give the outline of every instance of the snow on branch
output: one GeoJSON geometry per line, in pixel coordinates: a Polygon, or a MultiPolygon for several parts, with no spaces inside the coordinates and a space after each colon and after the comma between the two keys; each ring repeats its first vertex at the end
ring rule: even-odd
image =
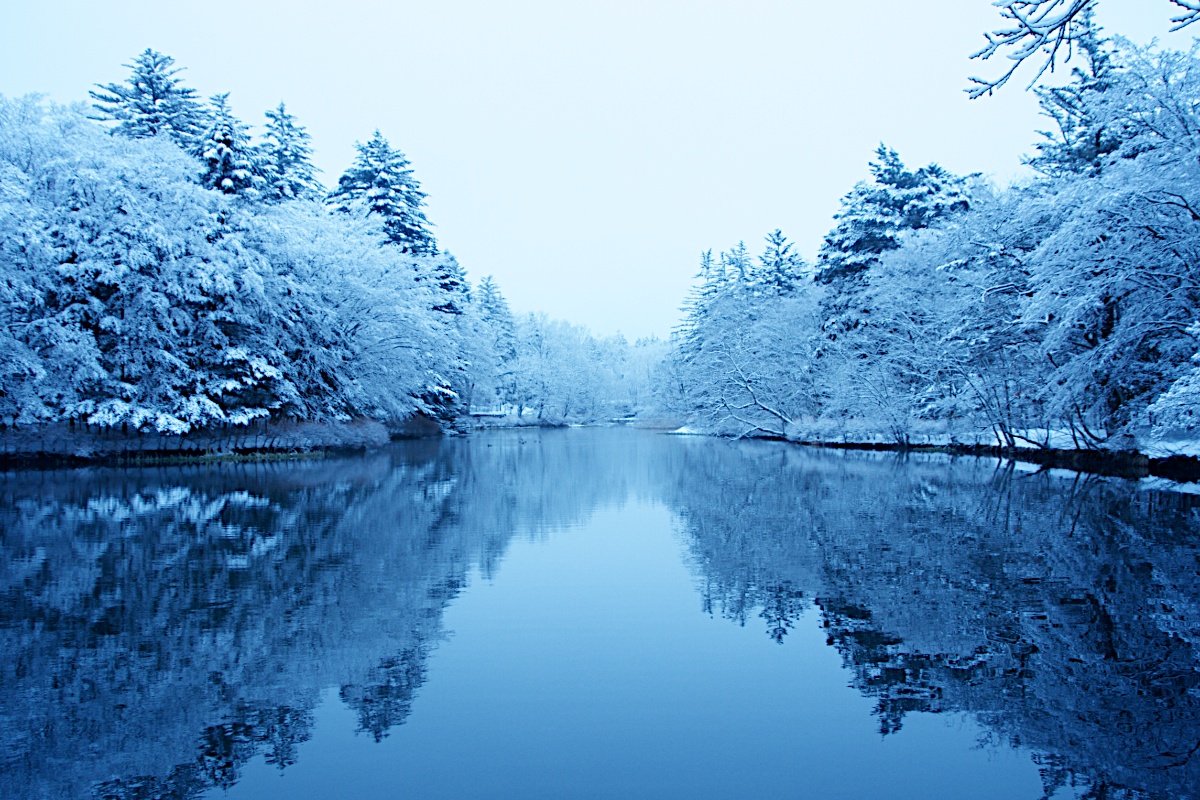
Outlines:
{"type": "MultiPolygon", "coordinates": [[[[1031,87],[1048,71],[1053,72],[1065,47],[1064,63],[1072,57],[1074,44],[1091,26],[1090,14],[1099,0],[997,0],[992,4],[1000,9],[1000,15],[1010,24],[984,34],[988,43],[970,56],[985,61],[1003,51],[1011,62],[1009,68],[997,79],[970,77],[972,86],[966,89],[972,100],[987,95],[1006,84],[1019,67],[1028,59],[1044,53],[1044,59],[1030,83],[1031,87]]],[[[1200,0],[1169,0],[1185,12],[1171,18],[1172,33],[1200,20],[1200,0]]]]}
{"type": "Polygon", "coordinates": [[[1170,32],[1175,32],[1200,19],[1200,0],[1171,0],[1172,3],[1187,12],[1171,18],[1173,25],[1170,32]]]}
{"type": "Polygon", "coordinates": [[[1079,29],[1084,25],[1084,12],[1095,5],[1096,0],[999,0],[993,4],[1001,9],[1001,16],[1013,24],[984,34],[987,44],[970,56],[985,61],[1005,49],[1011,51],[1006,55],[1012,62],[1007,71],[997,80],[970,77],[973,86],[966,90],[973,100],[1005,85],[1025,60],[1041,52],[1046,53],[1046,57],[1031,83],[1036,82],[1047,70],[1053,71],[1060,49],[1066,45],[1067,51],[1066,59],[1070,59],[1072,42],[1079,29]]]}

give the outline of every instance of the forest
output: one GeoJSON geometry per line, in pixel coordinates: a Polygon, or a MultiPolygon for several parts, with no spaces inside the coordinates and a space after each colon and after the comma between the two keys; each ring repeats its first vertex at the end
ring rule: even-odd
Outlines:
{"type": "Polygon", "coordinates": [[[501,409],[544,422],[591,420],[631,413],[644,401],[648,354],[664,352],[665,344],[596,337],[584,329],[540,315],[515,316],[490,276],[471,284],[454,256],[439,246],[424,212],[425,196],[407,158],[378,131],[357,147],[357,158],[329,191],[317,180],[309,134],[283,103],[266,113],[261,137],[230,112],[227,93],[201,103],[169,56],[148,49],[133,59],[127,81],[96,87],[91,107],[62,107],[38,97],[0,98],[0,347],[0,421],[8,428],[59,424],[173,436],[276,420],[334,421],[367,418],[392,427],[417,414],[450,428],[472,408],[501,409]]]}
{"type": "MultiPolygon", "coordinates": [[[[1021,58],[1068,47],[1070,75],[1033,88],[1050,126],[1026,161],[1032,176],[1001,188],[980,174],[956,175],[936,164],[908,167],[896,151],[881,143],[863,180],[851,188],[811,264],[779,229],[768,234],[761,255],[741,243],[701,258],[699,274],[672,339],[631,342],[537,314],[515,315],[491,276],[472,282],[452,254],[439,245],[425,211],[425,194],[406,155],[375,130],[331,190],[318,181],[309,134],[283,103],[266,112],[259,136],[231,113],[228,93],[200,101],[170,57],[149,48],[132,60],[126,82],[97,85],[90,105],[63,107],[39,97],[0,98],[0,424],[8,431],[52,428],[180,438],[280,422],[343,423],[366,419],[395,434],[416,418],[456,431],[483,417],[515,424],[565,424],[639,418],[709,433],[803,441],[1086,449],[1196,455],[1200,390],[1200,199],[1200,93],[1198,52],[1137,45],[1099,29],[1088,2],[1076,2],[1054,19],[989,36],[989,48],[1026,48],[1021,58]]],[[[1001,88],[1013,70],[992,81],[976,79],[975,96],[1001,88]]]]}
{"type": "Polygon", "coordinates": [[[1200,224],[1200,64],[1195,47],[1186,54],[1105,37],[1086,9],[1074,21],[1075,66],[1068,82],[1035,88],[1043,113],[1053,124],[1027,160],[1036,177],[1001,189],[979,175],[956,176],[936,164],[910,169],[895,151],[881,144],[865,178],[847,193],[813,264],[804,262],[779,230],[767,235],[765,251],[755,259],[743,243],[701,259],[699,276],[660,383],[665,405],[691,417],[699,429],[737,436],[760,435],[811,441],[980,444],[1019,447],[1186,452],[1196,433],[1200,378],[1197,360],[1200,224]]]}

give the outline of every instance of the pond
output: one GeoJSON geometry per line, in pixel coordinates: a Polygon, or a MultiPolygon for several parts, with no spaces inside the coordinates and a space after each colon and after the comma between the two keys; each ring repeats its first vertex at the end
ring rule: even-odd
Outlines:
{"type": "Polygon", "coordinates": [[[854,798],[1184,798],[1200,788],[1200,498],[1144,482],[1025,470],[991,460],[828,452],[768,442],[736,442],[617,429],[499,431],[446,440],[399,443],[365,455],[274,463],[4,473],[0,477],[0,796],[16,798],[773,797],[854,798]]]}

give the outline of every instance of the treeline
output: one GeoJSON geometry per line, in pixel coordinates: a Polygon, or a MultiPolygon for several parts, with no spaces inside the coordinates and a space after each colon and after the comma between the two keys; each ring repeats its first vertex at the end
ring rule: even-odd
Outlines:
{"type": "Polygon", "coordinates": [[[452,425],[474,405],[573,419],[611,415],[629,399],[593,389],[586,401],[564,401],[565,386],[588,388],[576,370],[563,368],[535,382],[522,374],[522,363],[560,363],[546,354],[546,344],[567,336],[585,351],[605,350],[606,358],[591,360],[610,385],[621,385],[627,353],[582,331],[515,319],[498,287],[487,277],[473,287],[454,257],[439,247],[424,211],[426,198],[406,156],[376,130],[331,191],[318,182],[309,135],[283,103],[267,112],[259,138],[232,114],[226,93],[202,103],[183,82],[171,58],[148,49],[132,61],[128,80],[96,87],[91,107],[59,107],[36,98],[0,99],[0,354],[0,425],[71,423],[173,434],[258,420],[340,420],[365,417],[395,425],[417,413],[452,425]]]}
{"type": "Polygon", "coordinates": [[[1136,449],[1195,437],[1200,384],[1197,360],[1200,300],[1200,67],[1195,48],[1185,54],[1103,38],[1089,18],[1076,43],[1080,59],[1069,83],[1035,90],[1052,125],[1028,161],[1037,178],[1000,190],[975,176],[958,177],[935,165],[910,170],[893,150],[880,146],[866,179],[847,194],[814,264],[805,264],[778,230],[768,237],[766,252],[754,259],[743,245],[702,261],[700,279],[658,383],[664,402],[706,429],[733,435],[768,435],[807,440],[980,443],[1019,446],[1136,449]]]}

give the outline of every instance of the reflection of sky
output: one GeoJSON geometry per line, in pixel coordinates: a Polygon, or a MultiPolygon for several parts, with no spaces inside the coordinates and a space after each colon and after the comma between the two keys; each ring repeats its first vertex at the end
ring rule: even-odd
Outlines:
{"type": "MultiPolygon", "coordinates": [[[[205,96],[229,90],[235,112],[252,124],[282,99],[311,131],[325,182],[334,182],[353,157],[353,144],[378,128],[411,157],[430,198],[429,215],[444,246],[456,254],[474,279],[492,272],[518,311],[539,310],[608,332],[620,328],[630,337],[669,331],[704,249],[725,249],[743,238],[757,253],[763,234],[779,226],[811,257],[829,227],[840,197],[861,178],[876,145],[883,139],[914,167],[936,160],[953,171],[1012,177],[1045,121],[1019,78],[997,97],[971,104],[962,92],[970,74],[996,75],[1004,66],[966,60],[999,17],[989,0],[806,2],[802,0],[587,0],[565,3],[556,0],[244,3],[233,10],[143,0],[103,2],[9,2],[4,10],[5,43],[0,50],[0,93],[11,96],[39,90],[62,102],[84,100],[90,84],[124,79],[122,65],[147,46],[160,49],[188,70],[183,76],[205,96]]],[[[1144,40],[1155,34],[1184,50],[1191,34],[1165,35],[1174,7],[1165,0],[1103,0],[1098,17],[1113,30],[1144,40]]]]}
{"type": "Polygon", "coordinates": [[[901,732],[883,739],[871,711],[874,702],[850,687],[837,652],[826,645],[817,613],[807,613],[781,647],[767,637],[758,619],[743,627],[701,613],[700,599],[669,512],[659,505],[633,502],[597,513],[589,522],[541,538],[515,538],[490,583],[473,574],[466,591],[453,602],[443,619],[451,637],[434,651],[410,718],[381,743],[355,731],[356,717],[328,691],[311,741],[301,746],[298,763],[282,773],[257,757],[229,793],[217,790],[212,797],[623,797],[1004,798],[1040,798],[1038,771],[1027,754],[977,747],[980,729],[962,715],[909,715],[901,732]]]}

